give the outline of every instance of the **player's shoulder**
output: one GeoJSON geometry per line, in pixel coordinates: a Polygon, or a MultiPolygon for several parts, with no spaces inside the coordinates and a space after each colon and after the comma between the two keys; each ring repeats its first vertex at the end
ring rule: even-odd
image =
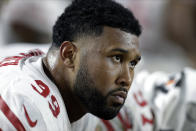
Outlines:
{"type": "Polygon", "coordinates": [[[177,88],[182,91],[184,91],[190,89],[190,88],[195,90],[196,89],[190,87],[195,87],[196,85],[194,82],[196,79],[196,70],[195,70],[191,68],[184,68],[183,70],[176,72],[172,73],[156,72],[148,75],[144,81],[144,87],[152,87],[155,92],[158,91],[162,91],[160,92],[166,93],[170,91],[170,90],[177,89],[177,88]]]}
{"type": "MultiPolygon", "coordinates": [[[[34,125],[37,119],[37,125],[42,125],[44,126],[36,129],[47,130],[69,130],[70,125],[64,104],[60,94],[57,88],[48,78],[44,73],[42,67],[42,63],[41,58],[37,58],[33,57],[32,59],[28,59],[24,58],[26,62],[20,63],[25,65],[21,69],[20,65],[17,65],[19,69],[12,68],[4,73],[8,76],[6,82],[0,83],[0,95],[9,108],[10,108],[20,121],[24,124],[24,128],[27,129],[31,128],[29,125],[29,121],[26,115],[27,112],[34,125]],[[13,75],[9,73],[13,72],[11,71],[16,71],[13,75]],[[51,124],[51,122],[54,123],[55,124],[51,124]],[[29,126],[27,127],[25,125],[29,126]]],[[[4,118],[6,116],[3,114],[4,118]]],[[[0,101],[0,105],[2,104],[0,101]]]]}
{"type": "Polygon", "coordinates": [[[163,83],[168,82],[168,80],[174,79],[178,80],[185,79],[183,80],[188,79],[196,79],[196,70],[192,68],[188,67],[186,68],[185,68],[177,72],[172,72],[172,73],[170,72],[156,71],[152,73],[151,73],[146,70],[142,70],[144,71],[139,72],[135,79],[135,83],[140,84],[140,83],[142,84],[146,84],[146,82],[149,83],[163,83]]]}
{"type": "MultiPolygon", "coordinates": [[[[42,54],[42,52],[38,50],[37,50],[26,53],[21,53],[17,55],[13,56],[5,57],[6,58],[1,58],[0,63],[0,93],[3,91],[8,90],[11,88],[13,88],[12,91],[23,91],[23,89],[19,89],[19,88],[23,88],[31,82],[32,80],[33,73],[29,73],[33,71],[29,71],[32,69],[28,69],[29,67],[26,68],[26,61],[24,61],[32,56],[38,56],[42,54]],[[23,70],[24,66],[25,68],[23,70]]],[[[34,74],[36,74],[35,72],[34,74]]]]}
{"type": "Polygon", "coordinates": [[[2,75],[2,73],[7,74],[14,74],[10,72],[13,72],[20,71],[25,64],[25,62],[28,58],[37,57],[42,57],[44,54],[41,50],[37,49],[33,50],[31,50],[27,52],[15,54],[16,55],[8,56],[0,57],[0,71],[2,75]]]}
{"type": "MultiPolygon", "coordinates": [[[[53,90],[53,89],[52,85],[48,84],[48,82],[39,79],[35,80],[27,78],[25,79],[18,80],[18,82],[14,84],[10,84],[8,88],[2,92],[1,93],[1,97],[4,102],[9,108],[15,115],[21,122],[23,124],[24,128],[28,130],[34,127],[34,126],[38,127],[35,129],[46,130],[65,130],[63,129],[69,130],[70,126],[68,125],[70,125],[64,104],[59,93],[53,90]],[[54,124],[49,124],[52,122],[54,124]]],[[[0,107],[1,107],[3,103],[2,103],[0,99],[0,107]]],[[[2,116],[7,117],[5,112],[2,116]]]]}

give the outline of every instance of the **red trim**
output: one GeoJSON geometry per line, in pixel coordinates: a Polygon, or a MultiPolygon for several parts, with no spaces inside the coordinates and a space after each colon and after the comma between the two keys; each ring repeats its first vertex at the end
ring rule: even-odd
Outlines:
{"type": "Polygon", "coordinates": [[[139,95],[141,99],[139,99],[137,95],[136,94],[136,93],[133,94],[134,98],[138,105],[141,105],[139,106],[143,107],[147,105],[147,101],[144,100],[141,90],[140,92],[139,90],[138,95],[139,95]]]}
{"type": "Polygon", "coordinates": [[[36,126],[37,122],[37,120],[33,122],[30,118],[26,110],[26,107],[23,105],[25,113],[25,118],[26,116],[27,121],[31,127],[32,127],[36,126]]]}
{"type": "Polygon", "coordinates": [[[105,120],[101,119],[103,123],[106,127],[108,131],[115,131],[112,126],[110,122],[107,120],[105,120]]]}
{"type": "Polygon", "coordinates": [[[6,103],[0,95],[0,109],[4,114],[7,118],[12,124],[16,129],[16,130],[21,131],[25,131],[25,129],[21,122],[20,121],[17,117],[10,109],[6,103]]]}
{"type": "Polygon", "coordinates": [[[121,122],[123,127],[125,131],[127,131],[127,130],[132,128],[131,124],[128,123],[128,120],[123,120],[121,113],[119,112],[117,116],[121,122]]]}
{"type": "Polygon", "coordinates": [[[142,124],[145,125],[147,123],[151,124],[152,126],[154,122],[154,120],[153,118],[151,119],[146,118],[142,113],[142,124]]]}

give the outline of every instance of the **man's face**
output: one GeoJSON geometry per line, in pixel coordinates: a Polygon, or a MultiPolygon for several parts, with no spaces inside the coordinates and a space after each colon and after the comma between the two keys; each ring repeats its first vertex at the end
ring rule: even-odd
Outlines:
{"type": "Polygon", "coordinates": [[[137,63],[140,59],[140,54],[138,48],[138,39],[136,36],[114,28],[105,27],[103,32],[101,36],[91,39],[89,43],[85,44],[86,48],[87,48],[81,57],[79,70],[77,74],[76,80],[74,86],[74,91],[89,112],[101,118],[106,119],[110,119],[116,116],[120,109],[123,105],[125,101],[127,94],[132,82],[134,73],[134,68],[137,63]]]}

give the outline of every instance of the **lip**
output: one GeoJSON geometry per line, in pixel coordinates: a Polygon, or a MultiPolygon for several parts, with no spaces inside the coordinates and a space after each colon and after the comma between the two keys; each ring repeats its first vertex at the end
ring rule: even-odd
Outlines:
{"type": "Polygon", "coordinates": [[[112,96],[118,96],[124,98],[122,99],[126,99],[127,95],[127,92],[123,91],[117,91],[113,93],[112,96]]]}
{"type": "Polygon", "coordinates": [[[127,92],[123,91],[117,91],[112,94],[112,95],[114,99],[114,102],[119,104],[123,104],[127,96],[127,92]]]}

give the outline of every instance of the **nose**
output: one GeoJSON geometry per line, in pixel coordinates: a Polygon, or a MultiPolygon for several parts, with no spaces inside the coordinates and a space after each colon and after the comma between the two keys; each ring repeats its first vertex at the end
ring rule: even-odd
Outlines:
{"type": "Polygon", "coordinates": [[[117,80],[116,79],[116,84],[122,86],[120,87],[125,87],[129,88],[131,86],[132,80],[134,74],[133,71],[130,71],[129,68],[125,68],[127,69],[122,70],[117,80]]]}

